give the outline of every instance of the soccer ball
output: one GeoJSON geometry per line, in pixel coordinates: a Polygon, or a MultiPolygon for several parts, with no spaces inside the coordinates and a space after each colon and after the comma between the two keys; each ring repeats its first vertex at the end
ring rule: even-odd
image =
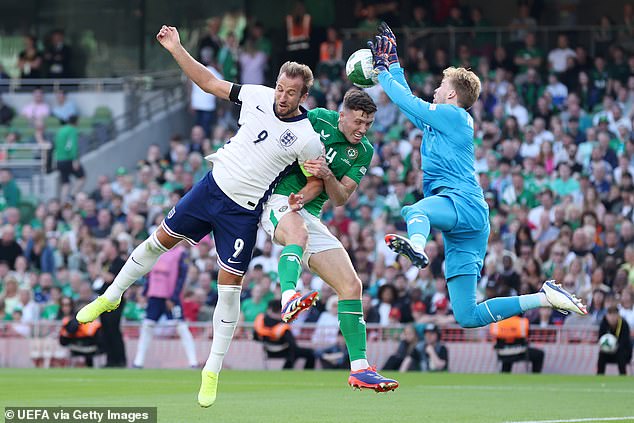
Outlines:
{"type": "Polygon", "coordinates": [[[599,346],[601,351],[605,353],[615,353],[618,348],[618,341],[615,335],[610,333],[606,333],[600,337],[599,342],[599,346]]]}
{"type": "Polygon", "coordinates": [[[361,49],[354,52],[348,59],[346,65],[346,75],[351,82],[358,87],[363,88],[368,88],[378,84],[378,79],[376,74],[373,70],[373,58],[370,49],[361,49]]]}

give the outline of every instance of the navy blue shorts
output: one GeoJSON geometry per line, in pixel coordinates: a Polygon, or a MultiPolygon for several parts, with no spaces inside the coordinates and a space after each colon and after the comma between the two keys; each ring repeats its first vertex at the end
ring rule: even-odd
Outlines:
{"type": "Polygon", "coordinates": [[[182,309],[180,303],[175,302],[172,311],[168,311],[166,304],[167,299],[163,298],[153,297],[149,297],[146,309],[146,319],[156,322],[159,320],[162,315],[165,315],[168,320],[183,320],[182,309]]]}
{"type": "Polygon", "coordinates": [[[251,259],[256,241],[259,219],[261,211],[257,210],[249,210],[237,204],[226,195],[216,184],[210,171],[181,199],[162,222],[162,226],[167,233],[173,237],[183,239],[195,246],[207,234],[212,233],[215,241],[219,266],[227,272],[240,276],[244,275],[251,259]]]}

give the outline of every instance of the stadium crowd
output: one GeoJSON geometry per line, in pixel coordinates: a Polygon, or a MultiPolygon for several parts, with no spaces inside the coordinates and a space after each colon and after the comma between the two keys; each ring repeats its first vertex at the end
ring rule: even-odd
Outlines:
{"type": "MultiPolygon", "coordinates": [[[[482,95],[471,111],[475,123],[476,171],[490,209],[491,227],[489,249],[478,291],[481,299],[536,292],[544,279],[555,279],[589,304],[588,317],[568,316],[546,309],[525,313],[531,323],[542,325],[599,325],[610,306],[617,305],[623,318],[634,327],[634,131],[634,50],[608,22],[601,46],[592,58],[588,46],[575,43],[574,34],[560,34],[553,49],[544,52],[536,45],[536,22],[523,6],[511,26],[516,38],[506,46],[499,46],[477,33],[460,43],[453,61],[444,49],[425,49],[425,35],[398,49],[414,94],[430,102],[445,66],[471,66],[482,80],[482,95]]],[[[192,93],[192,106],[196,122],[187,136],[172,134],[167,152],[152,144],[133,170],[118,168],[113,179],[100,175],[97,189],[38,204],[31,217],[20,208],[20,192],[9,170],[0,171],[0,206],[4,224],[0,242],[0,319],[28,323],[43,319],[54,320],[64,316],[61,305],[69,296],[77,309],[92,300],[110,274],[114,260],[126,259],[130,251],[152,232],[171,208],[209,169],[204,157],[220,148],[236,131],[236,106],[192,93]]],[[[423,133],[413,127],[378,86],[367,90],[379,105],[370,139],[376,149],[371,168],[345,207],[325,206],[323,219],[347,248],[364,286],[363,302],[366,322],[379,324],[420,323],[446,324],[453,322],[443,274],[443,238],[436,232],[426,248],[432,264],[421,271],[385,247],[383,234],[406,229],[399,212],[402,206],[422,199],[420,147],[423,133]]],[[[247,83],[265,83],[272,48],[259,25],[244,26],[240,16],[234,18],[232,31],[226,30],[225,17],[208,20],[208,32],[198,46],[198,59],[229,79],[247,83]]],[[[183,316],[189,321],[209,321],[217,298],[215,283],[218,270],[213,239],[208,237],[195,247],[188,246],[189,265],[182,295],[183,316]]],[[[262,234],[242,291],[242,316],[249,323],[266,310],[271,299],[280,297],[276,274],[279,249],[262,234]]],[[[343,74],[342,39],[332,27],[320,47],[315,84],[306,106],[337,110],[349,85],[343,74]]],[[[306,270],[301,276],[300,287],[320,290],[321,303],[298,319],[324,326],[322,343],[336,344],[338,335],[325,329],[337,321],[326,307],[335,292],[306,270]]],[[[125,321],[141,321],[144,315],[143,280],[126,292],[125,321]]],[[[451,8],[446,18],[456,25],[485,25],[478,8],[465,13],[459,8],[451,8]]],[[[306,25],[301,10],[289,18],[289,52],[301,51],[302,39],[294,25],[306,25]]],[[[361,10],[360,28],[373,30],[379,18],[371,6],[361,10]]],[[[430,11],[418,6],[413,12],[411,26],[421,28],[431,23],[430,11]]],[[[626,5],[622,18],[626,27],[632,29],[633,9],[626,5]]]]}

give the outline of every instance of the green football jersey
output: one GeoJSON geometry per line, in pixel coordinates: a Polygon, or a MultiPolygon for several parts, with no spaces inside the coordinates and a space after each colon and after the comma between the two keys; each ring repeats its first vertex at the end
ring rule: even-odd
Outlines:
{"type": "MultiPolygon", "coordinates": [[[[373,147],[366,137],[363,137],[360,143],[356,144],[349,143],[343,134],[338,129],[339,112],[318,108],[308,112],[308,117],[314,129],[318,133],[325,148],[325,158],[331,170],[337,179],[341,180],[344,176],[348,176],[358,184],[369,168],[373,153],[373,147]]],[[[295,166],[290,173],[281,180],[273,193],[287,196],[298,192],[306,185],[307,180],[299,166],[295,166]]],[[[322,208],[328,197],[325,189],[320,195],[303,207],[310,213],[316,216],[320,215],[322,208]]]]}

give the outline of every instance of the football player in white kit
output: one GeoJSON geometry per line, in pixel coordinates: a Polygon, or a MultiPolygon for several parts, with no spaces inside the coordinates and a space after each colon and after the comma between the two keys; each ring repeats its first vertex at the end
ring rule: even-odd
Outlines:
{"type": "Polygon", "coordinates": [[[299,105],[306,100],[313,81],[312,71],[305,65],[289,61],[281,67],[275,89],[263,86],[234,84],[217,78],[204,66],[193,59],[180,43],[179,35],[175,27],[162,26],[156,38],[171,54],[188,77],[206,92],[242,105],[239,119],[240,129],[218,152],[207,157],[214,167],[190,190],[168,214],[157,230],[134,250],[105,293],[79,311],[76,318],[83,323],[93,321],[101,314],[116,308],[124,291],[138,279],[150,271],[160,255],[169,250],[182,240],[195,244],[212,231],[217,249],[219,267],[218,284],[218,299],[213,318],[213,339],[211,352],[202,372],[202,382],[198,397],[199,404],[205,408],[215,403],[218,377],[224,356],[228,349],[239,317],[241,282],[252,256],[261,212],[264,204],[277,183],[295,164],[320,157],[324,147],[307,118],[307,112],[299,105]]]}

